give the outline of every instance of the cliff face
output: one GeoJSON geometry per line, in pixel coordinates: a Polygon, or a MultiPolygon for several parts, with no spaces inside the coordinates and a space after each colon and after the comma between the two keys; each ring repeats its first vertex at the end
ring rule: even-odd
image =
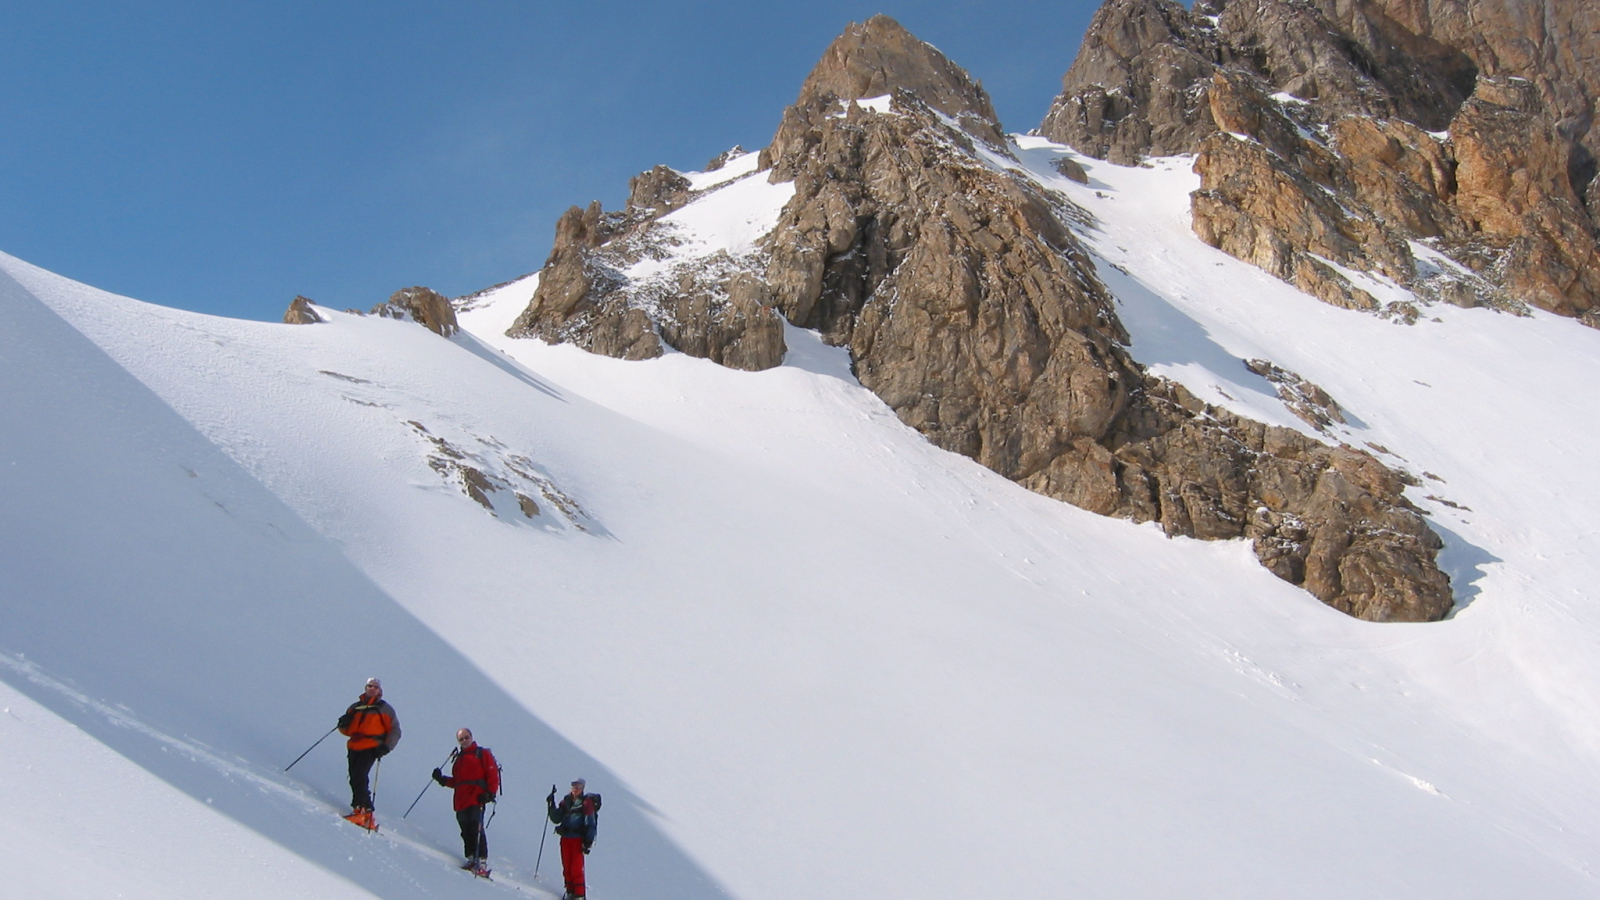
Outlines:
{"type": "MultiPolygon", "coordinates": [[[[1088,154],[1129,165],[1144,156],[1194,153],[1202,184],[1193,201],[1194,230],[1202,239],[1336,305],[1379,311],[1379,301],[1337,270],[1344,267],[1382,275],[1430,300],[1517,310],[1526,303],[1593,324],[1600,301],[1600,189],[1594,189],[1593,114],[1600,83],[1600,8],[1583,0],[1251,0],[1199,0],[1192,13],[1172,0],[1111,0],[1098,12],[1040,132],[1088,154]]],[[[1381,310],[1408,319],[1414,308],[1381,310]]]]}
{"type": "Polygon", "coordinates": [[[1151,376],[1131,356],[1112,302],[1069,224],[1087,215],[1025,174],[1006,142],[987,97],[960,69],[886,17],[852,27],[830,47],[788,111],[753,176],[789,192],[764,239],[742,256],[674,265],[676,292],[650,298],[633,262],[670,242],[672,217],[636,196],[621,215],[573,209],[563,219],[537,294],[511,332],[571,342],[628,359],[658,355],[664,346],[749,369],[782,362],[782,319],[849,348],[858,379],[936,445],[973,458],[1029,488],[1100,513],[1160,523],[1167,533],[1210,539],[1250,537],[1265,566],[1337,608],[1371,620],[1435,620],[1451,608],[1448,581],[1434,563],[1439,541],[1403,499],[1400,477],[1363,452],[1326,446],[1290,429],[1268,427],[1207,406],[1176,384],[1151,376]]]}

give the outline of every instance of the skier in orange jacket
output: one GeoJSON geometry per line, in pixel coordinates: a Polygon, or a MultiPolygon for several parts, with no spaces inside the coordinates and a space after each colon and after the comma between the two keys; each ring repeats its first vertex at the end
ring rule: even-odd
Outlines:
{"type": "Polygon", "coordinates": [[[369,774],[375,762],[394,749],[401,737],[401,731],[397,716],[392,706],[382,699],[382,687],[376,677],[367,680],[362,694],[338,720],[338,731],[348,737],[347,746],[349,781],[352,792],[352,813],[345,817],[356,824],[371,829],[376,827],[373,813],[374,803],[369,786],[369,774]]]}

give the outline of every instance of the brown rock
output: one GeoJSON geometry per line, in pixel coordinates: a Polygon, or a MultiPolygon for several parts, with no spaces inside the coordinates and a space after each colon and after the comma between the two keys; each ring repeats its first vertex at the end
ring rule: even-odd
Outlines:
{"type": "Polygon", "coordinates": [[[456,333],[459,329],[454,309],[449,299],[426,287],[417,286],[400,290],[393,294],[387,302],[373,307],[371,313],[389,317],[407,319],[418,322],[437,334],[448,337],[456,333]]]}
{"type": "Polygon", "coordinates": [[[1080,184],[1087,184],[1089,180],[1086,172],[1082,166],[1070,157],[1063,156],[1056,160],[1053,166],[1058,173],[1080,184]]]}
{"type": "Polygon", "coordinates": [[[1600,218],[1600,190],[1592,189],[1598,165],[1589,143],[1600,84],[1600,7],[1582,0],[1541,0],[1537,15],[1502,0],[1202,0],[1192,13],[1170,0],[1109,0],[1098,12],[1040,132],[1083,152],[1128,164],[1147,154],[1197,153],[1202,185],[1193,202],[1195,231],[1204,239],[1338,305],[1376,309],[1374,300],[1315,257],[1386,276],[1428,299],[1516,308],[1529,303],[1569,316],[1600,306],[1595,234],[1600,218]],[[1425,240],[1456,264],[1418,266],[1407,249],[1411,240],[1425,240]],[[1246,136],[1266,151],[1258,153],[1220,142],[1217,131],[1246,136]]]}
{"type": "Polygon", "coordinates": [[[1193,16],[1175,0],[1108,0],[1095,14],[1078,55],[1064,77],[1062,90],[1039,129],[1041,134],[1091,156],[1129,165],[1146,155],[1169,155],[1189,151],[1217,128],[1206,111],[1204,97],[1192,88],[1205,82],[1215,70],[1219,51],[1208,21],[1193,16]]]}
{"type": "Polygon", "coordinates": [[[961,69],[934,48],[914,37],[893,19],[878,14],[858,25],[853,23],[829,47],[802,86],[796,107],[830,108],[831,103],[876,97],[903,91],[911,93],[928,106],[958,121],[969,133],[979,133],[1001,144],[1001,128],[988,94],[961,69]]]}
{"type": "Polygon", "coordinates": [[[1573,159],[1582,149],[1561,135],[1546,113],[1535,84],[1517,80],[1500,81],[1482,78],[1479,91],[1464,105],[1451,126],[1451,143],[1456,161],[1456,208],[1468,227],[1490,245],[1505,250],[1501,270],[1505,289],[1519,299],[1563,315],[1578,315],[1600,306],[1600,251],[1591,219],[1570,178],[1573,159]]]}
{"type": "Polygon", "coordinates": [[[313,310],[312,301],[303,296],[297,295],[287,309],[282,321],[287,324],[316,324],[325,321],[313,310]]]}
{"type": "Polygon", "coordinates": [[[1328,431],[1335,423],[1342,424],[1346,422],[1341,407],[1325,390],[1294,372],[1285,369],[1267,360],[1253,359],[1244,361],[1246,368],[1274,385],[1279,397],[1295,415],[1320,431],[1328,431]]]}
{"type": "Polygon", "coordinates": [[[637,211],[653,217],[663,215],[682,207],[688,200],[690,185],[686,178],[666,166],[659,165],[631,179],[628,206],[630,212],[637,211]]]}

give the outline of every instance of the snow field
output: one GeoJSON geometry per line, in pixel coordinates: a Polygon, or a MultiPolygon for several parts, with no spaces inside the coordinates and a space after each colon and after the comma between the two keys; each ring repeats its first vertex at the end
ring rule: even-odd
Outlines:
{"type": "MultiPolygon", "coordinates": [[[[1201,244],[1188,232],[1185,160],[1127,170],[1084,159],[1090,186],[1059,179],[1047,163],[1066,150],[1020,137],[1022,164],[1096,215],[1089,240],[1145,364],[1246,415],[1303,428],[1238,359],[1263,356],[1322,385],[1354,416],[1343,440],[1383,445],[1389,462],[1438,477],[1412,493],[1448,540],[1447,563],[1466,606],[1445,624],[1375,625],[1346,618],[1263,571],[1245,544],[1182,541],[1046,500],[925,442],[850,378],[841,352],[791,329],[789,365],[748,374],[679,355],[634,364],[502,336],[536,283],[526,278],[476,300],[453,341],[407,323],[330,313],[328,325],[284,326],[214,319],[119,299],[0,257],[14,287],[0,292],[25,337],[6,342],[7,420],[34,423],[0,447],[30,474],[3,482],[27,513],[6,520],[6,651],[266,774],[304,748],[367,674],[381,674],[408,733],[384,778],[420,784],[459,724],[469,724],[508,766],[508,798],[491,840],[498,868],[529,882],[545,785],[582,774],[609,799],[592,865],[595,897],[973,896],[1409,898],[1594,895],[1597,619],[1585,597],[1595,574],[1584,553],[1600,495],[1586,462],[1594,333],[1562,320],[1436,308],[1412,328],[1325,306],[1201,244]],[[442,455],[509,479],[524,471],[581,505],[585,517],[483,509],[436,462],[442,455]],[[100,578],[142,601],[109,617],[100,578]],[[240,671],[201,691],[186,673],[224,669],[224,656],[240,671]],[[109,618],[84,633],[68,615],[109,618]]],[[[430,818],[395,826],[396,843],[344,862],[259,790],[224,798],[231,819],[379,896],[432,896],[462,884],[444,862],[456,845],[439,796],[430,818]]],[[[192,798],[204,780],[102,727],[95,736],[192,798]]],[[[333,752],[278,783],[335,808],[343,798],[333,752]]],[[[766,214],[732,192],[760,175],[701,198],[706,233],[766,214]]],[[[87,730],[95,719],[61,703],[51,709],[87,730]]]]}

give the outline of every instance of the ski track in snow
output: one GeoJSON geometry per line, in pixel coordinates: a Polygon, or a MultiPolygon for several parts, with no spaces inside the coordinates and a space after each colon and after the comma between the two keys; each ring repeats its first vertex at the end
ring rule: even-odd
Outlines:
{"type": "MultiPolygon", "coordinates": [[[[1414,327],[1327,306],[1197,241],[1187,223],[1188,159],[1127,169],[1080,157],[1089,185],[1059,177],[1049,163],[1071,151],[1036,138],[1016,138],[1016,162],[990,152],[990,165],[1025,171],[1091,214],[1083,235],[1131,333],[1134,357],[1211,402],[1270,423],[1308,430],[1240,360],[1265,357],[1325,388],[1351,415],[1336,436],[1422,478],[1410,495],[1442,534],[1461,609],[1443,624],[1377,625],[1344,618],[1263,571],[1245,544],[1167,540],[1156,528],[1103,519],[1036,495],[925,442],[849,376],[848,355],[795,328],[784,367],[741,373],[679,355],[630,363],[502,335],[534,291],[535,275],[478,296],[460,315],[467,334],[445,341],[410,323],[329,313],[327,325],[285,326],[214,319],[113,297],[0,256],[28,334],[49,331],[27,303],[42,302],[111,357],[37,360],[38,371],[85,371],[80,394],[16,413],[50,436],[105,413],[88,401],[114,359],[241,471],[235,478],[175,431],[156,428],[120,476],[224,549],[192,564],[219,585],[281,544],[305,547],[297,564],[415,617],[401,657],[371,657],[404,681],[407,738],[387,779],[420,780],[439,737],[468,715],[519,736],[493,745],[520,784],[494,852],[512,874],[532,871],[544,784],[584,773],[608,794],[591,896],[798,900],[818,894],[959,897],[985,892],[1127,898],[1316,897],[1593,897],[1600,752],[1600,618],[1589,599],[1600,576],[1586,549],[1600,527],[1600,478],[1591,467],[1595,333],[1567,320],[1428,306],[1414,327]],[[491,475],[530,478],[581,506],[582,516],[481,506],[440,470],[438,439],[491,475]],[[459,708],[464,662],[501,701],[459,708]],[[212,506],[170,500],[197,489],[212,506]]],[[[117,749],[147,768],[147,758],[94,723],[112,723],[222,776],[228,815],[304,856],[298,821],[328,814],[342,787],[325,758],[304,783],[274,773],[288,739],[262,740],[237,721],[154,726],[134,700],[162,705],[155,719],[183,721],[188,696],[164,670],[123,683],[64,645],[47,608],[0,608],[28,628],[7,630],[0,678],[117,749]]],[[[0,461],[4,483],[53,527],[9,530],[10,559],[94,565],[79,533],[98,520],[141,553],[138,510],[107,487],[84,493],[76,520],[0,461]]],[[[423,824],[376,842],[341,875],[383,896],[429,896],[462,883],[445,868],[452,837],[437,808],[423,824]]],[[[777,194],[730,161],[725,186],[689,207],[709,245],[746,246],[777,194]]],[[[236,635],[240,693],[272,680],[292,631],[278,625],[236,635]]],[[[54,462],[0,441],[41,478],[70,484],[117,454],[54,462]]],[[[266,731],[303,731],[311,712],[265,703],[266,731]]],[[[142,613],[158,623],[202,614],[205,600],[181,597],[142,613]]],[[[296,703],[328,684],[327,667],[291,679],[296,703]]],[[[10,374],[31,391],[26,342],[12,341],[10,374]]],[[[324,598],[291,610],[315,620],[351,614],[324,598]]],[[[113,407],[144,423],[143,400],[105,388],[113,407]]],[[[72,580],[40,573],[28,590],[72,595],[72,580]]],[[[128,564],[129,591],[154,577],[128,564]]],[[[192,795],[197,777],[162,775],[192,795]]]]}

